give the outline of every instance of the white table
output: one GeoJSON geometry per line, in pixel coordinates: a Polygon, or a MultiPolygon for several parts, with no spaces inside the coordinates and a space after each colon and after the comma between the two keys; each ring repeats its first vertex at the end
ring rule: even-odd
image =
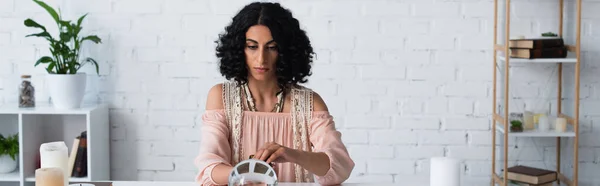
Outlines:
{"type": "MultiPolygon", "coordinates": [[[[200,185],[194,182],[161,182],[139,181],[114,181],[112,186],[198,186],[200,185]]],[[[384,186],[399,185],[397,184],[390,184],[362,183],[348,183],[346,184],[342,184],[342,186],[376,186],[374,185],[380,186],[384,186]]],[[[319,184],[301,183],[279,183],[278,186],[319,186],[319,184]]]]}

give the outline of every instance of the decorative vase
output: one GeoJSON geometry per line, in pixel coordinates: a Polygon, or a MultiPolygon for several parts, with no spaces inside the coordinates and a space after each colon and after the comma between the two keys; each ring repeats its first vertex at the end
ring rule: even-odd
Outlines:
{"type": "Polygon", "coordinates": [[[79,108],[83,99],[85,93],[86,87],[86,82],[87,82],[85,73],[78,73],[76,74],[48,74],[47,79],[50,92],[50,97],[52,98],[52,102],[55,108],[60,109],[70,109],[79,108]]]}
{"type": "Polygon", "coordinates": [[[17,168],[17,161],[12,159],[9,155],[0,155],[0,174],[4,174],[12,172],[17,168]]]}

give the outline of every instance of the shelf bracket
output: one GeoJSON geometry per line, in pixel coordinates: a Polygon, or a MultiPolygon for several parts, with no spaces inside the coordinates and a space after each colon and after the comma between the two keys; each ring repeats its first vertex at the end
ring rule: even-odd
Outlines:
{"type": "Polygon", "coordinates": [[[500,115],[495,113],[493,116],[493,119],[497,122],[502,123],[500,124],[504,124],[504,118],[500,115]]]}
{"type": "Polygon", "coordinates": [[[561,173],[558,173],[558,180],[559,180],[564,183],[570,186],[573,185],[573,182],[570,180],[565,176],[561,173]]]}
{"type": "Polygon", "coordinates": [[[577,48],[576,46],[572,45],[565,45],[568,51],[572,52],[576,52],[577,48]]]}
{"type": "Polygon", "coordinates": [[[500,185],[505,185],[503,180],[496,174],[494,172],[493,177],[494,182],[500,185]]]}
{"type": "Polygon", "coordinates": [[[505,52],[505,46],[504,45],[496,44],[494,48],[496,50],[501,52],[505,52]]]}

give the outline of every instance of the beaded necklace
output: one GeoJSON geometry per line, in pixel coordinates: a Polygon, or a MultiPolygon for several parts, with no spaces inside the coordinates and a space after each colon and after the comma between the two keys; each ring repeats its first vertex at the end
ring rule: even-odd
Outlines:
{"type": "MultiPolygon", "coordinates": [[[[248,106],[250,111],[255,112],[257,111],[254,101],[254,100],[248,86],[248,83],[243,83],[242,86],[244,90],[244,93],[246,98],[246,102],[248,106]]],[[[283,106],[284,100],[283,102],[284,93],[283,89],[280,89],[277,93],[277,100],[278,100],[271,112],[275,112],[278,113],[283,111],[283,106]]]]}

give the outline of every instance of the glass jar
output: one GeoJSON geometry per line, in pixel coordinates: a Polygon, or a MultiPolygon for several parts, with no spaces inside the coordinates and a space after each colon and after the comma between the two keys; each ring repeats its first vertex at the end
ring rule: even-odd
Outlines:
{"type": "Polygon", "coordinates": [[[524,121],[523,119],[524,129],[527,130],[533,130],[535,128],[534,121],[534,113],[530,111],[525,111],[524,114],[524,121]]]}
{"type": "Polygon", "coordinates": [[[523,113],[510,113],[509,118],[510,122],[511,121],[515,120],[523,122],[523,113]]]}
{"type": "Polygon", "coordinates": [[[21,78],[21,82],[19,86],[19,93],[18,97],[19,105],[20,108],[24,108],[35,107],[35,89],[31,81],[31,76],[29,75],[22,75],[21,78]]]}

